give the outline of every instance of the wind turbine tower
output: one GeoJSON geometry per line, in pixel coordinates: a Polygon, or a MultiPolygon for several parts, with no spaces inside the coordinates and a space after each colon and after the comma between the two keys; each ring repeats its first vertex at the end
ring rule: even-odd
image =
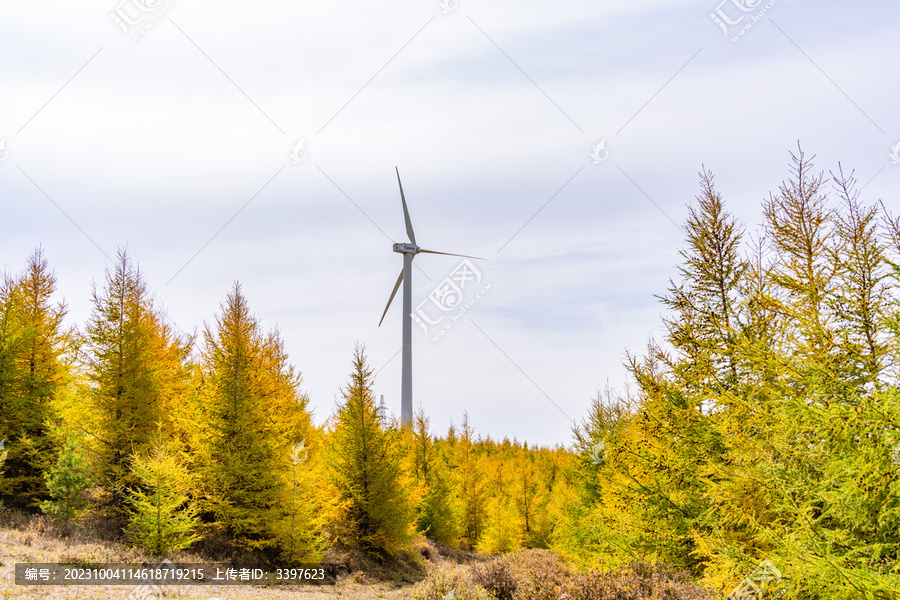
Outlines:
{"type": "Polygon", "coordinates": [[[393,289],[379,324],[380,326],[402,282],[403,285],[402,346],[401,418],[402,426],[409,426],[412,421],[412,314],[412,262],[415,256],[420,253],[436,254],[478,259],[478,257],[434,251],[421,248],[417,244],[399,174],[399,170],[395,167],[400,190],[401,200],[409,243],[393,243],[393,251],[403,255],[403,267],[393,289]]]}

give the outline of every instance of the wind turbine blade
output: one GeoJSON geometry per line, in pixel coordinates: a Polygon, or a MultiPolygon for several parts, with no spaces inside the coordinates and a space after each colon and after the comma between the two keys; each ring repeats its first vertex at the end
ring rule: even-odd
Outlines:
{"type": "Polygon", "coordinates": [[[401,268],[401,271],[386,306],[385,310],[379,323],[379,328],[382,323],[385,316],[401,284],[403,279],[403,271],[401,268]]]}
{"type": "Polygon", "coordinates": [[[399,171],[397,167],[395,167],[397,174],[398,182],[400,189],[402,203],[407,233],[410,241],[412,244],[416,244],[416,241],[408,210],[407,203],[406,203],[401,181],[400,180],[399,171]]]}
{"type": "Polygon", "coordinates": [[[423,249],[419,249],[418,252],[421,253],[427,253],[443,255],[454,256],[482,260],[482,257],[477,257],[466,255],[457,254],[442,252],[427,250],[423,249]]]}

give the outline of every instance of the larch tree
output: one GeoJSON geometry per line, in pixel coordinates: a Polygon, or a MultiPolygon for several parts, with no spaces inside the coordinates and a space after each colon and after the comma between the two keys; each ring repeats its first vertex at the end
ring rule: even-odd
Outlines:
{"type": "Polygon", "coordinates": [[[68,439],[59,451],[58,460],[45,477],[49,493],[50,499],[41,502],[40,507],[42,511],[56,520],[64,522],[64,530],[68,533],[69,523],[88,503],[81,495],[93,482],[90,465],[85,459],[81,443],[73,437],[68,439]]]}
{"type": "Polygon", "coordinates": [[[701,563],[693,553],[698,537],[695,529],[707,504],[700,478],[714,475],[726,450],[722,435],[715,425],[718,415],[728,412],[737,393],[743,367],[739,353],[741,284],[750,267],[740,252],[743,228],[727,211],[709,170],[700,173],[701,191],[696,206],[690,206],[685,227],[686,247],[680,250],[679,284],[670,283],[668,294],[660,298],[671,314],[665,318],[667,348],[652,342],[643,361],[630,356],[629,368],[638,385],[640,407],[629,421],[620,447],[629,458],[614,478],[624,495],[642,510],[631,513],[639,518],[630,524],[637,532],[633,543],[645,551],[697,572],[701,563]]]}
{"type": "Polygon", "coordinates": [[[809,599],[894,598],[900,585],[896,567],[900,554],[900,501],[897,473],[900,462],[900,415],[897,370],[900,342],[897,284],[900,277],[900,220],[859,200],[852,175],[831,174],[838,203],[830,203],[823,176],[812,172],[812,161],[801,152],[794,154],[790,177],[763,205],[764,226],[746,257],[739,255],[741,227],[726,213],[706,174],[700,176],[704,191],[689,214],[679,280],[668,287],[665,343],[651,343],[645,356],[628,361],[639,388],[620,425],[608,434],[605,427],[588,426],[576,433],[576,464],[571,489],[561,488],[569,514],[554,531],[554,544],[579,558],[614,564],[636,553],[692,569],[707,584],[727,593],[765,558],[790,578],[792,595],[809,599]],[[602,461],[596,443],[604,441],[602,461]]]}
{"type": "Polygon", "coordinates": [[[457,520],[452,499],[452,487],[449,480],[449,470],[430,430],[430,421],[421,405],[414,417],[413,425],[408,432],[412,439],[411,443],[412,473],[416,492],[413,497],[416,516],[417,529],[429,538],[447,544],[455,544],[458,538],[457,520]]]}
{"type": "Polygon", "coordinates": [[[290,475],[281,504],[285,507],[282,518],[276,527],[279,535],[282,559],[287,564],[306,564],[317,563],[322,557],[326,549],[326,540],[321,532],[325,522],[323,507],[327,503],[321,499],[321,491],[327,487],[322,472],[324,467],[319,449],[323,441],[319,431],[311,429],[307,437],[299,441],[290,451],[290,475]]]}
{"type": "Polygon", "coordinates": [[[502,450],[493,449],[493,451],[481,453],[479,471],[487,474],[486,483],[489,491],[484,504],[484,517],[477,546],[478,550],[491,554],[508,553],[517,549],[522,545],[524,527],[520,520],[521,514],[516,508],[513,493],[512,473],[502,450]]]}
{"type": "Polygon", "coordinates": [[[485,518],[485,493],[483,476],[479,469],[476,442],[474,438],[474,431],[469,423],[468,414],[464,413],[463,420],[459,436],[453,447],[456,479],[455,483],[456,493],[459,499],[462,525],[461,537],[465,540],[469,548],[474,548],[481,536],[485,518]]]}
{"type": "Polygon", "coordinates": [[[89,383],[88,403],[93,422],[78,424],[82,431],[88,434],[97,464],[101,483],[108,494],[107,500],[114,513],[124,516],[124,505],[129,489],[136,483],[129,462],[129,457],[148,448],[160,422],[165,423],[172,415],[186,376],[182,361],[187,355],[191,340],[176,336],[165,323],[161,314],[155,310],[143,276],[124,250],[120,250],[114,268],[107,271],[105,286],[101,291],[95,286],[92,294],[93,310],[85,331],[82,353],[89,383]]]}
{"type": "Polygon", "coordinates": [[[64,303],[52,304],[51,300],[56,288],[56,277],[49,267],[42,250],[38,248],[28,257],[25,272],[14,278],[6,276],[0,287],[0,439],[9,439],[10,451],[7,461],[7,475],[4,484],[0,484],[0,497],[19,507],[36,506],[47,494],[42,473],[53,464],[56,448],[47,426],[53,415],[53,403],[66,384],[69,370],[64,356],[69,342],[69,336],[62,326],[67,310],[64,303]]]}
{"type": "MultiPolygon", "coordinates": [[[[290,395],[288,390],[282,390],[285,374],[276,350],[266,345],[266,339],[250,309],[239,283],[235,283],[215,320],[215,326],[206,326],[204,332],[203,369],[204,390],[201,395],[201,438],[198,461],[202,474],[204,507],[241,549],[269,551],[277,547],[278,541],[274,526],[281,517],[279,499],[286,484],[285,471],[289,466],[288,436],[282,435],[279,413],[283,407],[278,394],[290,395]]],[[[290,435],[295,433],[293,426],[288,424],[290,435]]]]}
{"type": "Polygon", "coordinates": [[[890,269],[887,259],[887,243],[878,230],[880,212],[876,205],[864,205],[860,199],[853,173],[845,175],[839,164],[838,174],[831,173],[833,185],[842,205],[835,218],[836,242],[832,249],[834,262],[836,266],[834,293],[830,303],[834,313],[842,325],[838,333],[838,343],[854,368],[854,380],[860,386],[880,386],[880,377],[890,361],[887,324],[891,299],[888,284],[890,269]]]}
{"type": "MultiPolygon", "coordinates": [[[[17,299],[15,278],[5,273],[0,281],[0,439],[12,444],[11,438],[18,432],[19,412],[18,382],[20,377],[15,360],[18,353],[22,334],[21,329],[15,316],[17,299]]],[[[0,501],[8,502],[14,498],[18,487],[14,476],[10,479],[0,479],[0,501]]],[[[9,448],[3,451],[6,459],[9,455],[9,448]]]]}
{"type": "Polygon", "coordinates": [[[518,521],[520,525],[522,542],[526,547],[532,548],[547,547],[549,534],[542,522],[541,515],[545,513],[549,499],[549,491],[543,486],[541,465],[537,460],[538,453],[534,451],[529,451],[526,444],[524,448],[516,448],[511,478],[510,493],[518,514],[518,521]]]}
{"type": "Polygon", "coordinates": [[[804,373],[807,385],[815,385],[809,391],[817,395],[819,402],[827,402],[843,388],[841,364],[835,361],[839,357],[833,352],[836,342],[827,301],[833,289],[837,267],[831,259],[831,241],[835,232],[834,211],[829,205],[826,192],[823,188],[824,175],[813,173],[813,157],[808,158],[799,148],[797,154],[792,154],[791,177],[779,187],[779,194],[772,194],[764,204],[765,230],[776,259],[770,274],[779,291],[780,309],[787,317],[794,339],[792,357],[795,363],[794,368],[804,373]]]}
{"type": "Polygon", "coordinates": [[[670,283],[669,295],[662,297],[662,302],[672,310],[673,317],[665,319],[669,340],[684,359],[673,371],[689,370],[682,377],[696,388],[703,387],[714,390],[732,387],[737,379],[739,367],[735,355],[735,340],[738,327],[736,306],[739,301],[739,285],[748,267],[740,249],[744,229],[725,209],[721,195],[715,190],[713,174],[705,169],[700,173],[702,192],[696,199],[697,205],[688,207],[688,217],[684,226],[687,246],[679,251],[683,261],[678,267],[680,284],[670,283]]]}
{"type": "Polygon", "coordinates": [[[188,496],[192,486],[183,453],[176,448],[168,448],[160,428],[158,436],[146,451],[130,457],[131,465],[137,484],[131,491],[127,500],[129,525],[125,530],[133,544],[155,555],[161,556],[188,547],[201,538],[197,533],[199,525],[198,508],[195,501],[188,496]]]}
{"type": "Polygon", "coordinates": [[[405,452],[401,430],[393,424],[383,428],[372,390],[372,371],[366,361],[364,347],[357,345],[354,351],[353,366],[349,383],[342,391],[342,401],[338,404],[332,428],[329,434],[328,476],[335,493],[335,509],[331,525],[338,540],[346,546],[359,548],[376,555],[392,554],[410,539],[414,521],[414,515],[408,499],[409,491],[405,485],[402,465],[405,452]]]}
{"type": "Polygon", "coordinates": [[[274,449],[273,471],[281,475],[283,483],[277,510],[277,520],[272,526],[282,555],[289,563],[306,564],[317,562],[324,554],[324,540],[322,536],[323,520],[321,516],[322,503],[316,492],[323,487],[323,480],[320,450],[322,439],[319,431],[313,426],[309,405],[309,397],[300,390],[302,376],[289,361],[279,330],[273,329],[263,337],[261,375],[257,383],[266,406],[274,449]]]}

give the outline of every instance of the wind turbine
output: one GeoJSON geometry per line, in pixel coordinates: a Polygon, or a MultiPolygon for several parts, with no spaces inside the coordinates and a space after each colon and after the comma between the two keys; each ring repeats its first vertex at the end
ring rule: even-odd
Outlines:
{"type": "Polygon", "coordinates": [[[412,261],[416,254],[425,253],[479,259],[478,257],[434,251],[421,248],[417,244],[399,174],[399,170],[395,167],[399,186],[407,234],[410,243],[393,243],[393,251],[403,254],[403,267],[393,289],[379,324],[380,326],[402,282],[403,284],[402,351],[401,419],[403,426],[409,425],[412,420],[412,325],[411,321],[412,307],[412,261]]]}

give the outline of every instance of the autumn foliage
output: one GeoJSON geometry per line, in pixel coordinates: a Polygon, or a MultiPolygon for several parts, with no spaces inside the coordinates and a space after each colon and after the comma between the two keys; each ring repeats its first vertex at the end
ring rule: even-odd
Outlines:
{"type": "Polygon", "coordinates": [[[381,415],[374,402],[373,375],[362,345],[346,357],[349,375],[332,414],[315,425],[299,371],[289,363],[280,332],[258,322],[237,282],[197,336],[181,333],[154,302],[143,275],[124,250],[91,293],[93,312],[81,329],[64,325],[67,307],[54,301],[57,283],[40,248],[27,258],[23,273],[2,277],[0,295],[0,502],[26,511],[41,508],[67,522],[88,511],[116,523],[131,542],[159,555],[190,545],[292,563],[319,561],[334,546],[389,559],[422,534],[446,546],[503,556],[464,575],[440,574],[420,587],[423,598],[458,591],[459,597],[608,598],[622,590],[646,589],[645,597],[707,597],[690,578],[725,596],[766,560],[779,570],[778,586],[795,598],[900,598],[900,219],[879,203],[862,201],[852,174],[816,172],[812,160],[797,150],[788,177],[762,204],[762,225],[751,233],[728,211],[709,170],[700,173],[700,192],[689,208],[676,276],[661,290],[665,335],[626,359],[632,378],[620,391],[606,386],[586,407],[569,447],[547,448],[481,436],[461,406],[459,424],[435,433],[425,409],[418,406],[412,427],[404,428],[381,415]],[[525,565],[513,558],[523,548],[553,550],[525,565]],[[560,556],[583,571],[576,575],[560,556]]]}

